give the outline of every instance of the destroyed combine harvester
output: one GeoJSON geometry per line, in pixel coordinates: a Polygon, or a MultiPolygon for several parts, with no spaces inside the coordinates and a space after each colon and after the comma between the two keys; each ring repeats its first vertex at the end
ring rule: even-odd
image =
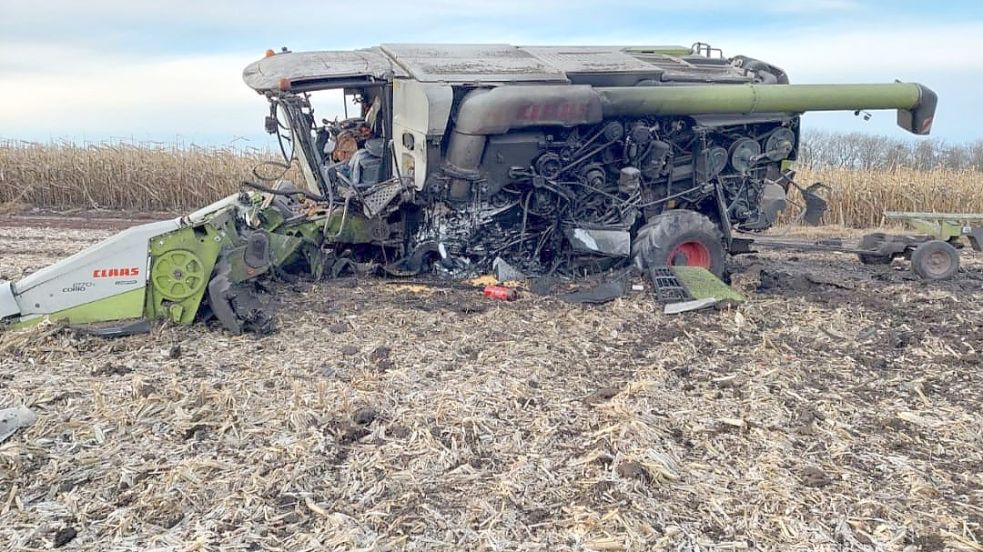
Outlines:
{"type": "Polygon", "coordinates": [[[650,272],[674,265],[700,266],[719,276],[724,272],[726,254],[745,251],[749,242],[736,234],[767,229],[777,220],[791,186],[804,193],[807,205],[822,207],[822,199],[795,184],[791,166],[799,151],[800,115],[807,111],[892,109],[901,127],[917,135],[929,134],[936,106],[936,94],[919,83],[792,85],[782,69],[748,56],[724,57],[720,51],[700,42],[692,47],[515,47],[507,45],[389,45],[354,51],[269,53],[243,71],[244,82],[270,102],[266,130],[278,138],[285,162],[255,171],[265,182],[244,182],[244,191],[184,217],[133,228],[15,283],[0,283],[0,316],[27,325],[49,317],[76,325],[111,322],[117,332],[129,321],[166,320],[187,324],[209,311],[231,332],[269,328],[270,318],[255,297],[255,281],[286,272],[307,271],[318,277],[353,271],[372,271],[393,275],[435,274],[456,278],[490,270],[494,264],[522,274],[584,275],[633,265],[650,272]],[[316,119],[311,96],[324,90],[338,90],[359,108],[356,116],[334,121],[316,119]],[[304,182],[280,181],[291,162],[298,164],[304,182]]]}

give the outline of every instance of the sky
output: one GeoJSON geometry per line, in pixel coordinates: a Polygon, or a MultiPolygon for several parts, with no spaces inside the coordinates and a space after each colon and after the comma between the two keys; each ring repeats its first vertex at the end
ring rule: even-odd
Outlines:
{"type": "MultiPolygon", "coordinates": [[[[745,54],[785,68],[793,83],[829,83],[917,81],[937,91],[940,101],[932,136],[953,143],[983,139],[983,115],[978,97],[983,89],[983,1],[839,0],[468,0],[340,2],[336,1],[174,0],[0,0],[0,139],[98,141],[110,139],[267,147],[273,142],[263,131],[266,102],[242,83],[241,68],[262,56],[266,48],[300,50],[345,50],[392,42],[489,42],[519,44],[682,44],[706,41],[730,55],[745,54]]],[[[806,129],[880,134],[898,138],[911,137],[896,126],[893,112],[875,112],[870,122],[846,112],[806,115],[806,129]]],[[[332,118],[336,113],[324,112],[317,115],[332,118]]]]}

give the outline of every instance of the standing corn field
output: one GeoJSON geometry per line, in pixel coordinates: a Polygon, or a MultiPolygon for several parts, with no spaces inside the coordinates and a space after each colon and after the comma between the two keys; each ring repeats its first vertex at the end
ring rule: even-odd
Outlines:
{"type": "Polygon", "coordinates": [[[928,171],[900,167],[890,170],[855,170],[828,168],[806,169],[799,172],[799,179],[803,182],[822,182],[828,185],[829,212],[824,216],[827,223],[859,228],[878,226],[884,222],[882,215],[883,211],[983,212],[983,194],[980,187],[980,173],[970,170],[955,170],[940,168],[928,171]]]}
{"type": "Polygon", "coordinates": [[[237,190],[243,179],[250,177],[252,167],[271,156],[262,150],[153,144],[114,143],[79,145],[68,143],[44,144],[21,142],[8,142],[0,145],[0,202],[28,204],[37,207],[60,209],[73,208],[94,208],[151,211],[170,211],[194,209],[237,190]]]}
{"type": "MultiPolygon", "coordinates": [[[[252,148],[206,147],[158,144],[112,143],[80,145],[69,143],[43,144],[11,141],[0,144],[0,204],[22,204],[49,209],[107,209],[149,211],[184,211],[197,208],[236,191],[243,179],[251,179],[253,166],[276,157],[271,151],[252,148]]],[[[817,167],[800,170],[799,179],[804,185],[818,180],[828,185],[829,210],[825,222],[860,228],[881,225],[883,210],[918,211],[983,211],[978,171],[945,169],[922,170],[900,167],[888,170],[858,170],[839,168],[817,167]]]]}

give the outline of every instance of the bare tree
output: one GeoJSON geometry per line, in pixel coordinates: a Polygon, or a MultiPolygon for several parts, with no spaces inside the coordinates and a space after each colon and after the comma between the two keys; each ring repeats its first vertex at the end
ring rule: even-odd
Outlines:
{"type": "Polygon", "coordinates": [[[810,167],[827,167],[863,170],[887,170],[902,167],[930,170],[936,168],[983,171],[983,139],[961,144],[953,144],[937,139],[906,140],[877,135],[857,133],[834,133],[823,131],[810,131],[804,135],[799,157],[800,164],[810,167]]]}

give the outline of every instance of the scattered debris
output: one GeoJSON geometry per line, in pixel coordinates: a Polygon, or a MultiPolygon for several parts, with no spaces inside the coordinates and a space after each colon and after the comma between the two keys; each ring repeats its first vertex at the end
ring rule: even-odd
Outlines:
{"type": "Polygon", "coordinates": [[[747,299],[741,294],[729,286],[708,270],[700,267],[680,266],[675,266],[671,269],[693,299],[713,298],[717,300],[732,300],[738,302],[743,302],[747,299]]]}
{"type": "Polygon", "coordinates": [[[653,283],[657,300],[664,303],[685,301],[692,298],[681,281],[677,277],[671,268],[667,267],[649,268],[649,278],[653,283]]]}
{"type": "Polygon", "coordinates": [[[698,310],[714,306],[719,302],[714,297],[681,302],[666,304],[663,310],[664,314],[676,314],[698,310]]]}
{"type": "Polygon", "coordinates": [[[77,534],[77,530],[71,526],[60,529],[54,536],[53,543],[53,548],[62,548],[76,538],[77,534]]]}
{"type": "MultiPolygon", "coordinates": [[[[677,314],[712,307],[722,303],[731,304],[737,304],[745,301],[744,296],[726,284],[709,271],[699,267],[677,266],[671,269],[672,273],[678,280],[678,285],[685,290],[685,295],[693,300],[675,302],[666,304],[663,310],[664,314],[677,314]]],[[[668,277],[662,276],[659,281],[670,281],[668,277]]],[[[672,284],[664,284],[667,288],[671,288],[672,284]]]]}
{"type": "Polygon", "coordinates": [[[648,470],[641,464],[634,461],[623,461],[617,466],[616,471],[619,476],[626,479],[637,479],[645,482],[649,482],[652,480],[652,476],[648,470]]]}
{"type": "Polygon", "coordinates": [[[500,257],[496,257],[492,264],[492,269],[495,271],[496,277],[498,283],[521,281],[527,279],[527,277],[523,272],[509,264],[509,263],[500,257]]]}
{"type": "Polygon", "coordinates": [[[591,304],[603,304],[623,296],[627,290],[627,286],[624,278],[612,278],[604,280],[600,283],[591,287],[582,288],[559,296],[560,299],[568,303],[591,304]]]}
{"type": "Polygon", "coordinates": [[[353,414],[352,419],[356,424],[364,426],[369,424],[376,419],[378,412],[372,407],[368,406],[364,406],[357,409],[353,414]]]}
{"type": "Polygon", "coordinates": [[[19,429],[33,425],[37,420],[37,416],[31,409],[24,405],[0,410],[0,443],[5,441],[19,429]]]}
{"type": "MultiPolygon", "coordinates": [[[[728,267],[737,275],[753,263],[770,272],[821,273],[856,284],[855,290],[812,284],[808,292],[769,289],[730,313],[667,317],[648,291],[587,309],[548,296],[462,316],[454,305],[492,304],[474,288],[445,287],[417,297],[376,279],[356,278],[315,284],[303,295],[282,294],[277,336],[237,337],[198,326],[158,325],[150,335],[105,341],[39,326],[30,334],[0,330],[0,398],[2,407],[28,403],[41,419],[0,445],[0,541],[17,550],[50,549],[57,530],[72,525],[78,536],[62,548],[122,549],[199,542],[221,549],[459,549],[588,548],[588,543],[631,550],[766,549],[851,548],[837,533],[844,516],[851,536],[868,549],[972,549],[981,536],[972,478],[979,461],[981,308],[980,259],[970,258],[954,280],[926,285],[884,267],[885,280],[866,279],[869,268],[810,253],[794,266],[766,251],[756,259],[736,257],[728,267]],[[122,377],[94,376],[93,368],[130,364],[134,371],[122,377]],[[355,412],[368,405],[377,413],[367,425],[356,423],[355,412]],[[175,343],[182,347],[180,361],[166,357],[175,343]],[[328,327],[342,320],[348,329],[336,334],[328,327]]],[[[2,258],[8,274],[49,262],[33,247],[42,242],[68,255],[90,234],[70,231],[61,236],[23,226],[2,228],[1,246],[21,249],[2,258]]]]}

